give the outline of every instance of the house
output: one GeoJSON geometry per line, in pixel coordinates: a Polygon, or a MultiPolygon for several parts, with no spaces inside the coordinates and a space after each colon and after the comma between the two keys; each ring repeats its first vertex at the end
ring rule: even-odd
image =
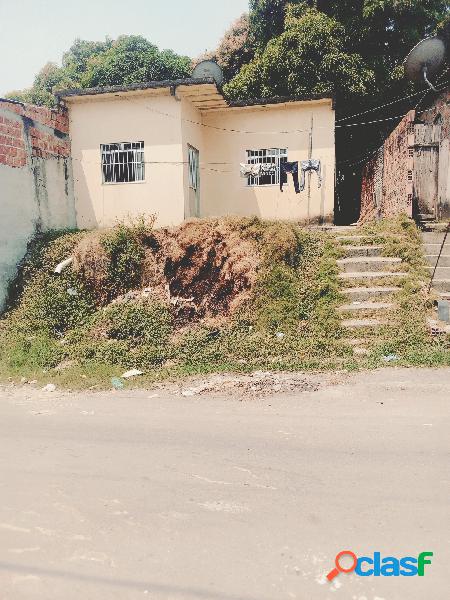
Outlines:
{"type": "Polygon", "coordinates": [[[360,222],[405,213],[419,221],[450,219],[450,89],[436,93],[430,93],[420,108],[409,111],[389,137],[365,165],[363,171],[360,222]]]}
{"type": "Polygon", "coordinates": [[[317,223],[333,221],[335,167],[334,104],[330,97],[289,98],[241,103],[228,103],[213,79],[186,79],[107,88],[67,90],[58,93],[59,102],[68,109],[77,225],[81,228],[107,227],[124,218],[155,214],[159,226],[175,225],[190,217],[236,215],[317,223]],[[299,162],[299,186],[304,174],[304,189],[296,193],[293,174],[284,172],[283,162],[299,162]],[[302,161],[320,161],[320,170],[301,171],[302,161]]]}

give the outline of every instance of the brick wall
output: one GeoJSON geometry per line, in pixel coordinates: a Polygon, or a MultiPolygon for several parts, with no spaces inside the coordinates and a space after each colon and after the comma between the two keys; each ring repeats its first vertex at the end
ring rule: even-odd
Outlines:
{"type": "Polygon", "coordinates": [[[68,117],[66,110],[56,110],[0,99],[0,311],[4,305],[8,283],[14,276],[18,263],[24,256],[28,241],[39,231],[54,228],[75,227],[76,222],[74,205],[68,117]]]}
{"type": "Polygon", "coordinates": [[[6,100],[0,99],[0,163],[12,167],[23,167],[29,162],[29,158],[34,156],[43,158],[62,157],[70,157],[70,144],[68,135],[69,125],[67,112],[62,109],[58,110],[18,103],[6,100]]]}
{"type": "Polygon", "coordinates": [[[448,139],[450,138],[450,91],[446,91],[439,96],[432,106],[419,114],[418,119],[421,123],[433,124],[436,122],[436,118],[440,115],[442,121],[441,140],[448,139]]]}
{"type": "Polygon", "coordinates": [[[388,138],[376,154],[365,166],[363,172],[360,224],[375,218],[383,218],[402,213],[412,216],[413,201],[414,157],[414,127],[415,111],[410,111],[388,138]]]}

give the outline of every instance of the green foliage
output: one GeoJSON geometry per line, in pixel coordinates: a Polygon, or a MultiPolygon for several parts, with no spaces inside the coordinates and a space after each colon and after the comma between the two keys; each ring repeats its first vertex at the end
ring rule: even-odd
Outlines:
{"type": "Polygon", "coordinates": [[[88,62],[87,67],[81,78],[82,87],[91,87],[117,85],[127,85],[140,82],[182,78],[188,76],[190,72],[190,58],[182,57],[169,50],[159,51],[157,47],[141,36],[120,36],[109,49],[93,58],[88,62]]]}
{"type": "Polygon", "coordinates": [[[103,42],[94,42],[77,39],[69,50],[63,55],[62,67],[52,63],[47,63],[36,76],[32,87],[26,90],[10,92],[6,97],[20,101],[52,107],[56,104],[54,92],[65,88],[106,86],[113,85],[127,85],[146,81],[183,78],[190,74],[190,58],[178,55],[169,49],[161,51],[142,36],[121,36],[114,40],[107,39],[103,42]]]}
{"type": "Polygon", "coordinates": [[[109,260],[108,265],[108,287],[114,297],[137,286],[140,281],[142,270],[142,265],[145,254],[145,249],[142,242],[141,234],[141,230],[134,227],[127,226],[123,224],[119,224],[106,235],[102,238],[101,243],[107,254],[109,260]]]}
{"type": "Polygon", "coordinates": [[[368,94],[373,87],[374,73],[366,67],[359,54],[348,52],[346,48],[346,34],[344,26],[333,19],[314,9],[306,9],[302,6],[289,9],[284,32],[277,37],[269,41],[263,52],[257,55],[249,64],[244,66],[240,72],[225,88],[226,93],[233,99],[293,95],[330,94],[337,92],[343,97],[360,97],[368,94]]]}
{"type": "Polygon", "coordinates": [[[111,305],[98,314],[94,327],[103,330],[108,339],[123,340],[128,340],[134,343],[143,343],[156,346],[165,344],[172,331],[172,319],[167,307],[161,303],[144,300],[139,302],[125,303],[119,303],[111,305]]]}

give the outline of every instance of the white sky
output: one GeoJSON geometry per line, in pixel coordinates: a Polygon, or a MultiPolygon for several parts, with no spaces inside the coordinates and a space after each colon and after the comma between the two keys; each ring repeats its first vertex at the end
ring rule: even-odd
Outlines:
{"type": "Polygon", "coordinates": [[[179,53],[194,57],[206,50],[214,48],[224,32],[232,22],[248,9],[248,0],[51,0],[0,0],[0,96],[9,91],[31,86],[35,75],[46,62],[51,61],[60,64],[62,55],[77,37],[90,40],[102,40],[107,36],[114,38],[122,34],[141,34],[162,49],[170,48],[179,53]]]}

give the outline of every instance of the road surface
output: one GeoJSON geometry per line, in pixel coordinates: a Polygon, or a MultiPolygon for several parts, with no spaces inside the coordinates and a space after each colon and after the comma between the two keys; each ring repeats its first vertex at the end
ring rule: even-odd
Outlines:
{"type": "Polygon", "coordinates": [[[290,600],[414,600],[450,598],[449,437],[450,370],[385,370],[344,376],[341,384],[323,385],[316,391],[281,392],[261,398],[240,398],[239,390],[224,397],[208,394],[185,397],[163,390],[110,393],[50,393],[25,387],[3,387],[0,391],[0,600],[290,600]],[[342,550],[353,550],[357,556],[416,556],[424,550],[435,553],[423,577],[365,577],[342,573],[330,584],[325,577],[332,568],[335,555],[342,550]]]}

